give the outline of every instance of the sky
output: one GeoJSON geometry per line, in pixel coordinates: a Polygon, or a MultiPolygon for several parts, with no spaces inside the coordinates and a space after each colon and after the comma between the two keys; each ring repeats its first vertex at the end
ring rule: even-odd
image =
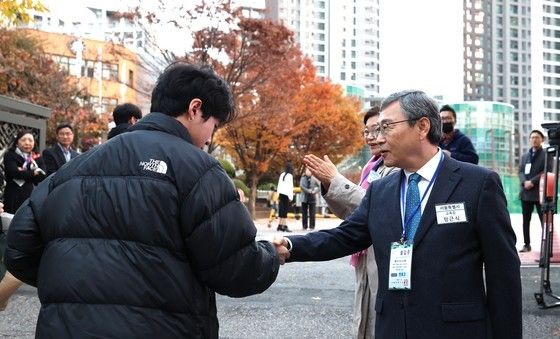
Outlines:
{"type": "Polygon", "coordinates": [[[385,96],[394,92],[405,89],[417,89],[425,91],[429,95],[442,95],[445,101],[463,101],[463,40],[462,21],[463,5],[461,0],[380,0],[380,68],[381,96],[385,96]]]}
{"type": "MultiPolygon", "coordinates": [[[[404,89],[420,89],[432,96],[443,96],[444,101],[463,101],[463,0],[380,0],[380,84],[382,97],[404,89]]],[[[187,48],[191,43],[183,32],[174,32],[170,28],[163,29],[165,38],[161,40],[162,46],[179,53],[187,48]]],[[[236,0],[237,3],[250,4],[263,8],[265,0],[236,0]]],[[[165,1],[166,6],[183,6],[185,1],[165,1]]],[[[175,15],[176,11],[171,10],[171,15],[175,15]]]]}

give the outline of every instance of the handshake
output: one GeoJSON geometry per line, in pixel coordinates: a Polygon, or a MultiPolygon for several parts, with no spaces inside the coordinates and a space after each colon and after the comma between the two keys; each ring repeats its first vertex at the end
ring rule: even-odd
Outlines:
{"type": "Polygon", "coordinates": [[[281,265],[283,265],[290,256],[290,249],[291,251],[290,244],[286,238],[282,237],[280,238],[276,237],[272,240],[272,244],[275,246],[279,260],[281,265]]]}

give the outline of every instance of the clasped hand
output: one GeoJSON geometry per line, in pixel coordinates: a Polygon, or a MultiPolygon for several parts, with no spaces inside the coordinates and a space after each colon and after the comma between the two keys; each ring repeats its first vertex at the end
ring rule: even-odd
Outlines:
{"type": "Polygon", "coordinates": [[[290,256],[290,253],[287,247],[288,246],[287,242],[284,237],[280,238],[275,237],[272,242],[276,249],[279,259],[281,265],[283,265],[290,256]]]}

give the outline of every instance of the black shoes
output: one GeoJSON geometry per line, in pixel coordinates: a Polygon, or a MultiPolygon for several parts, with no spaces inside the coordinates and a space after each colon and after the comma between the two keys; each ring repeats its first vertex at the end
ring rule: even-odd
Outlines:
{"type": "Polygon", "coordinates": [[[531,252],[531,246],[529,245],[524,245],[522,249],[518,251],[521,253],[530,252],[531,252]]]}
{"type": "Polygon", "coordinates": [[[288,227],[287,225],[278,225],[277,230],[278,231],[288,232],[292,232],[288,227]]]}

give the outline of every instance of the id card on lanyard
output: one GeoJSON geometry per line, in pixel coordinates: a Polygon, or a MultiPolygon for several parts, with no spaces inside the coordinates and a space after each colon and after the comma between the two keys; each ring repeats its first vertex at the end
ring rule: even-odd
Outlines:
{"type": "MultiPolygon", "coordinates": [[[[427,187],[418,205],[408,219],[403,220],[403,229],[400,241],[391,243],[391,249],[390,254],[388,288],[390,290],[410,290],[412,281],[411,273],[413,249],[413,235],[406,241],[406,227],[411,221],[417,213],[421,213],[421,205],[430,190],[438,175],[442,165],[444,157],[443,152],[442,152],[438,166],[427,187]]],[[[401,186],[401,208],[405,207],[404,194],[404,183],[401,186]]],[[[403,211],[402,216],[406,215],[403,211]]]]}

